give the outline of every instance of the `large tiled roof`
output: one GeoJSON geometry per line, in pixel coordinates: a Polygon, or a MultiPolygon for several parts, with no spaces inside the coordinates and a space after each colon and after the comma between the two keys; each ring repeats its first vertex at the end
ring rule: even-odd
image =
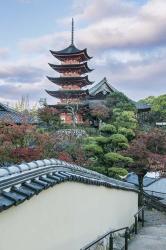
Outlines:
{"type": "MultiPolygon", "coordinates": [[[[125,179],[125,182],[126,180],[129,184],[130,183],[134,184],[138,186],[139,185],[138,182],[138,176],[134,173],[129,173],[125,179]]],[[[143,182],[143,186],[146,187],[150,185],[158,179],[154,178],[153,178],[145,176],[143,182]]]]}
{"type": "Polygon", "coordinates": [[[141,110],[144,111],[142,110],[149,111],[151,110],[151,106],[148,104],[138,102],[134,102],[133,100],[133,102],[135,105],[137,110],[141,110]]]}
{"type": "MultiPolygon", "coordinates": [[[[116,93],[120,92],[109,83],[106,77],[104,77],[99,83],[95,84],[90,88],[88,90],[89,94],[91,97],[95,97],[97,94],[101,93],[106,96],[107,95],[111,93],[116,93]]],[[[130,99],[126,96],[131,103],[133,103],[138,111],[149,111],[151,108],[151,106],[147,104],[134,101],[130,99]]],[[[99,102],[101,101],[100,99],[99,102]]]]}
{"type": "Polygon", "coordinates": [[[83,183],[93,185],[104,186],[110,188],[126,190],[137,192],[137,190],[134,185],[113,179],[100,174],[95,172],[81,167],[76,165],[70,164],[66,162],[54,159],[46,160],[41,160],[35,161],[28,163],[24,163],[19,165],[15,165],[8,167],[0,168],[0,188],[1,192],[0,197],[0,212],[14,205],[18,205],[26,200],[39,193],[43,190],[58,184],[65,181],[71,181],[83,183]]]}
{"type": "Polygon", "coordinates": [[[101,81],[90,88],[88,89],[89,93],[90,96],[94,96],[101,92],[105,95],[106,94],[113,92],[118,92],[113,86],[109,84],[105,76],[101,81]]]}
{"type": "Polygon", "coordinates": [[[156,179],[156,181],[152,183],[147,187],[144,190],[145,192],[158,198],[159,198],[162,203],[166,204],[166,178],[160,178],[156,179]]]}
{"type": "Polygon", "coordinates": [[[4,104],[0,103],[0,121],[8,121],[18,124],[20,124],[24,122],[27,122],[32,124],[37,122],[37,121],[35,122],[33,118],[30,116],[25,115],[19,112],[18,112],[4,104]]]}

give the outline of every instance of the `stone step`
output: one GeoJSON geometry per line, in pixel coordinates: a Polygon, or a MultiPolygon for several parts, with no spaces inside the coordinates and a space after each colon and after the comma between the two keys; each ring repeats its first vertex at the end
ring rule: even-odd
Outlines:
{"type": "Polygon", "coordinates": [[[129,246],[128,250],[166,250],[166,226],[165,224],[163,225],[153,226],[149,226],[141,229],[138,235],[135,236],[134,239],[129,242],[129,246]]]}

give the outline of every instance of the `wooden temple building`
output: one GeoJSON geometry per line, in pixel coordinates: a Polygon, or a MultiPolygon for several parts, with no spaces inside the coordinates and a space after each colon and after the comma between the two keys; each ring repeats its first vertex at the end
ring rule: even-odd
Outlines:
{"type": "Polygon", "coordinates": [[[57,108],[60,112],[61,119],[66,123],[69,124],[72,122],[72,117],[70,113],[67,109],[70,107],[76,108],[77,106],[77,111],[76,115],[77,123],[83,123],[83,119],[81,114],[80,107],[82,104],[83,100],[85,100],[88,94],[88,91],[81,88],[93,83],[88,78],[87,74],[93,70],[88,67],[87,61],[91,59],[87,52],[87,49],[79,50],[74,44],[74,22],[72,18],[72,26],[71,45],[63,50],[59,51],[50,51],[53,56],[62,63],[58,65],[53,64],[49,64],[54,70],[60,73],[60,77],[47,77],[50,81],[61,87],[58,91],[52,91],[46,90],[48,94],[56,98],[60,98],[60,102],[55,105],[50,105],[57,108]]]}
{"type": "MultiPolygon", "coordinates": [[[[72,18],[72,23],[71,42],[70,46],[62,50],[58,51],[54,51],[50,50],[51,54],[57,59],[59,60],[61,64],[49,64],[52,69],[60,73],[60,77],[47,77],[50,81],[61,87],[55,91],[45,90],[48,94],[60,100],[57,104],[48,106],[54,107],[60,111],[60,116],[62,121],[67,124],[71,124],[73,119],[71,109],[75,112],[76,120],[77,123],[80,124],[84,123],[84,113],[87,112],[87,109],[92,108],[99,104],[103,103],[106,98],[110,93],[115,92],[119,92],[109,83],[105,77],[98,83],[89,88],[83,89],[88,85],[94,84],[88,78],[87,74],[93,70],[88,67],[88,62],[92,57],[88,56],[87,49],[80,50],[75,46],[74,41],[74,22],[72,18]]],[[[150,110],[149,105],[141,104],[134,102],[139,113],[146,112],[150,110]]]]}

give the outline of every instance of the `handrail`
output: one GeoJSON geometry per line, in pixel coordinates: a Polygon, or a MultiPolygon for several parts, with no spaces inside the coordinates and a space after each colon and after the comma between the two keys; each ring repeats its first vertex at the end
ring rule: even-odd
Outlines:
{"type": "Polygon", "coordinates": [[[147,204],[155,208],[160,211],[164,211],[165,213],[166,209],[166,204],[163,203],[156,198],[156,197],[145,192],[144,191],[144,195],[146,199],[145,198],[146,204],[147,204]],[[149,201],[150,199],[150,203],[149,201]]]}
{"type": "MultiPolygon", "coordinates": [[[[127,227],[122,227],[124,228],[115,229],[117,230],[112,230],[106,233],[100,237],[98,239],[93,241],[84,247],[79,250],[87,250],[91,247],[95,245],[95,244],[99,242],[103,239],[109,235],[110,235],[110,244],[109,242],[110,246],[112,244],[113,246],[113,241],[112,234],[119,231],[126,230],[125,233],[126,237],[128,234],[129,228],[127,227]]],[[[109,248],[110,250],[114,248],[109,248]]],[[[127,248],[124,249],[127,250],[127,248]]]]}
{"type": "Polygon", "coordinates": [[[164,194],[166,195],[166,193],[162,192],[155,191],[146,189],[144,189],[145,194],[146,193],[149,192],[153,193],[164,194]]]}
{"type": "MultiPolygon", "coordinates": [[[[106,237],[109,236],[109,248],[107,249],[112,250],[113,250],[113,233],[115,233],[119,231],[125,230],[125,250],[128,250],[128,241],[130,234],[130,232],[129,227],[122,227],[124,228],[115,229],[117,230],[112,230],[108,232],[101,236],[97,239],[88,244],[84,247],[79,250],[86,250],[91,249],[89,248],[95,245],[95,244],[99,242],[106,237]]],[[[134,230],[135,234],[137,234],[138,228],[138,216],[137,216],[141,211],[142,213],[142,228],[144,225],[144,206],[142,206],[138,211],[136,214],[134,214],[135,221],[134,226],[134,230]]]]}
{"type": "Polygon", "coordinates": [[[142,227],[144,227],[144,206],[142,206],[134,216],[135,220],[134,229],[136,235],[138,232],[138,218],[139,220],[138,216],[141,211],[142,215],[142,219],[141,217],[142,227]]]}
{"type": "Polygon", "coordinates": [[[138,212],[134,214],[134,217],[140,213],[144,208],[144,206],[140,207],[138,211],[136,211],[138,212]]]}

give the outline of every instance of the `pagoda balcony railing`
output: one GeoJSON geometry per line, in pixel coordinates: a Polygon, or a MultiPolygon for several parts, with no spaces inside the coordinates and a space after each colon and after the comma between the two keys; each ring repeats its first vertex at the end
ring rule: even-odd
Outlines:
{"type": "Polygon", "coordinates": [[[80,77],[80,74],[79,73],[75,73],[71,72],[73,73],[64,73],[60,74],[60,77],[80,77]]]}
{"type": "Polygon", "coordinates": [[[78,104],[78,105],[82,103],[80,102],[76,100],[77,101],[72,100],[71,102],[67,102],[63,101],[57,102],[58,105],[73,105],[71,104],[76,105],[78,104]]]}
{"type": "Polygon", "coordinates": [[[67,65],[72,64],[70,65],[75,64],[80,64],[80,62],[76,60],[72,60],[74,61],[64,61],[60,64],[65,65],[67,65]]]}
{"type": "Polygon", "coordinates": [[[66,77],[67,78],[80,77],[80,74],[74,75],[65,75],[61,74],[60,77],[65,78],[66,77]]]}

